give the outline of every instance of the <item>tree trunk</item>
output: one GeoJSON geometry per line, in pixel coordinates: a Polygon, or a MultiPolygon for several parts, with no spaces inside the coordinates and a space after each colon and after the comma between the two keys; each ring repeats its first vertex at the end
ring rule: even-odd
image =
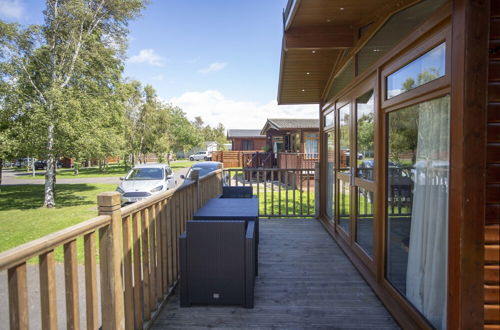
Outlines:
{"type": "Polygon", "coordinates": [[[0,159],[0,187],[2,183],[2,179],[3,165],[3,159],[0,159]]]}
{"type": "Polygon", "coordinates": [[[48,131],[47,158],[47,166],[45,182],[45,187],[44,191],[45,195],[44,202],[44,207],[51,208],[55,207],[55,184],[56,176],[55,167],[54,144],[54,125],[50,124],[48,127],[48,131]]]}

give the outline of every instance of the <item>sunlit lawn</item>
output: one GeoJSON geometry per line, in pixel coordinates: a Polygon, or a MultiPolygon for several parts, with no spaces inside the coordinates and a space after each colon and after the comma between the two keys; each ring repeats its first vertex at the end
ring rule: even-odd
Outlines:
{"type": "MultiPolygon", "coordinates": [[[[58,184],[56,192],[56,208],[50,209],[42,207],[43,201],[43,185],[26,185],[2,186],[0,193],[0,252],[49,234],[97,216],[96,200],[99,193],[114,190],[117,186],[110,184],[58,184]]],[[[78,255],[80,262],[83,258],[83,243],[79,239],[78,244],[78,255]]],[[[56,250],[56,261],[63,261],[62,248],[56,250]]]]}
{"type": "MultiPolygon", "coordinates": [[[[281,192],[275,191],[272,194],[268,188],[265,194],[262,187],[259,192],[259,213],[262,214],[287,215],[296,215],[300,217],[301,215],[305,216],[309,215],[313,216],[315,213],[314,203],[315,199],[313,190],[309,193],[309,198],[306,190],[302,191],[302,195],[300,190],[296,189],[281,190],[281,192]]],[[[273,188],[277,191],[277,186],[273,188]]]]}

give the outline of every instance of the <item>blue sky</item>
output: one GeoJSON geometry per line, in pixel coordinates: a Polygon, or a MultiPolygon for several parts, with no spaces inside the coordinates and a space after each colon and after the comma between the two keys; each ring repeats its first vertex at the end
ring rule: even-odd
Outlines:
{"type": "MultiPolygon", "coordinates": [[[[276,99],[279,71],[282,31],[282,12],[287,0],[152,0],[141,16],[129,25],[130,36],[127,62],[125,68],[125,76],[154,86],[160,98],[181,107],[191,119],[199,115],[208,123],[214,125],[221,121],[227,128],[262,128],[267,117],[317,117],[317,106],[277,106],[276,99]]],[[[22,24],[42,23],[42,13],[45,3],[41,0],[0,0],[0,18],[9,21],[16,21],[22,24]]]]}

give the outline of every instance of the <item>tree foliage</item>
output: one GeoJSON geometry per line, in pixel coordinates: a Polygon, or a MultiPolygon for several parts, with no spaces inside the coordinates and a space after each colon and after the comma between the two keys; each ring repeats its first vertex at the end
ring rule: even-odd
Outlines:
{"type": "Polygon", "coordinates": [[[188,120],[184,112],[179,108],[166,103],[159,100],[153,87],[148,85],[143,88],[140,83],[135,80],[124,85],[124,92],[126,96],[126,126],[124,132],[126,142],[126,152],[134,164],[137,160],[144,161],[147,154],[151,153],[156,154],[160,161],[164,161],[167,154],[171,153],[176,150],[187,150],[200,144],[202,139],[195,125],[188,120]]]}
{"type": "Polygon", "coordinates": [[[221,123],[218,124],[217,127],[211,127],[210,125],[206,125],[203,121],[201,116],[196,116],[193,122],[193,125],[197,130],[205,142],[210,141],[214,141],[217,143],[219,151],[224,149],[224,144],[227,143],[226,130],[223,124],[221,123]]]}
{"type": "Polygon", "coordinates": [[[45,206],[50,207],[55,206],[55,163],[58,156],[67,156],[82,157],[87,153],[105,154],[107,150],[115,150],[111,144],[119,134],[115,134],[111,127],[115,128],[120,119],[120,106],[119,87],[123,66],[122,59],[125,47],[128,21],[136,16],[145,5],[145,0],[47,0],[44,23],[23,28],[15,24],[0,23],[1,32],[6,33],[2,41],[3,55],[2,66],[8,68],[2,75],[2,84],[10,85],[11,93],[4,104],[8,119],[14,121],[10,126],[19,129],[24,141],[34,141],[32,145],[26,147],[33,148],[33,154],[44,155],[47,160],[47,170],[45,186],[45,206]]]}

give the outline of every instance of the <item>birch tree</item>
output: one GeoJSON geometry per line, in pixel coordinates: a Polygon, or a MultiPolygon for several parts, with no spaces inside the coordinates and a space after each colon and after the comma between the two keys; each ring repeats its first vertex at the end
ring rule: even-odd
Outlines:
{"type": "MultiPolygon", "coordinates": [[[[84,91],[86,96],[92,96],[93,87],[105,71],[109,62],[123,55],[126,44],[127,23],[136,16],[145,5],[146,0],[47,0],[44,24],[23,29],[15,26],[17,36],[10,45],[9,57],[16,69],[16,75],[10,81],[23,87],[20,94],[26,114],[37,118],[37,122],[43,129],[47,167],[44,194],[44,205],[50,208],[55,206],[56,155],[68,129],[79,129],[71,125],[78,116],[78,111],[89,109],[76,106],[74,111],[70,100],[76,99],[67,96],[79,90],[84,91]]],[[[97,83],[100,88],[109,81],[103,80],[101,85],[97,83]]]]}

